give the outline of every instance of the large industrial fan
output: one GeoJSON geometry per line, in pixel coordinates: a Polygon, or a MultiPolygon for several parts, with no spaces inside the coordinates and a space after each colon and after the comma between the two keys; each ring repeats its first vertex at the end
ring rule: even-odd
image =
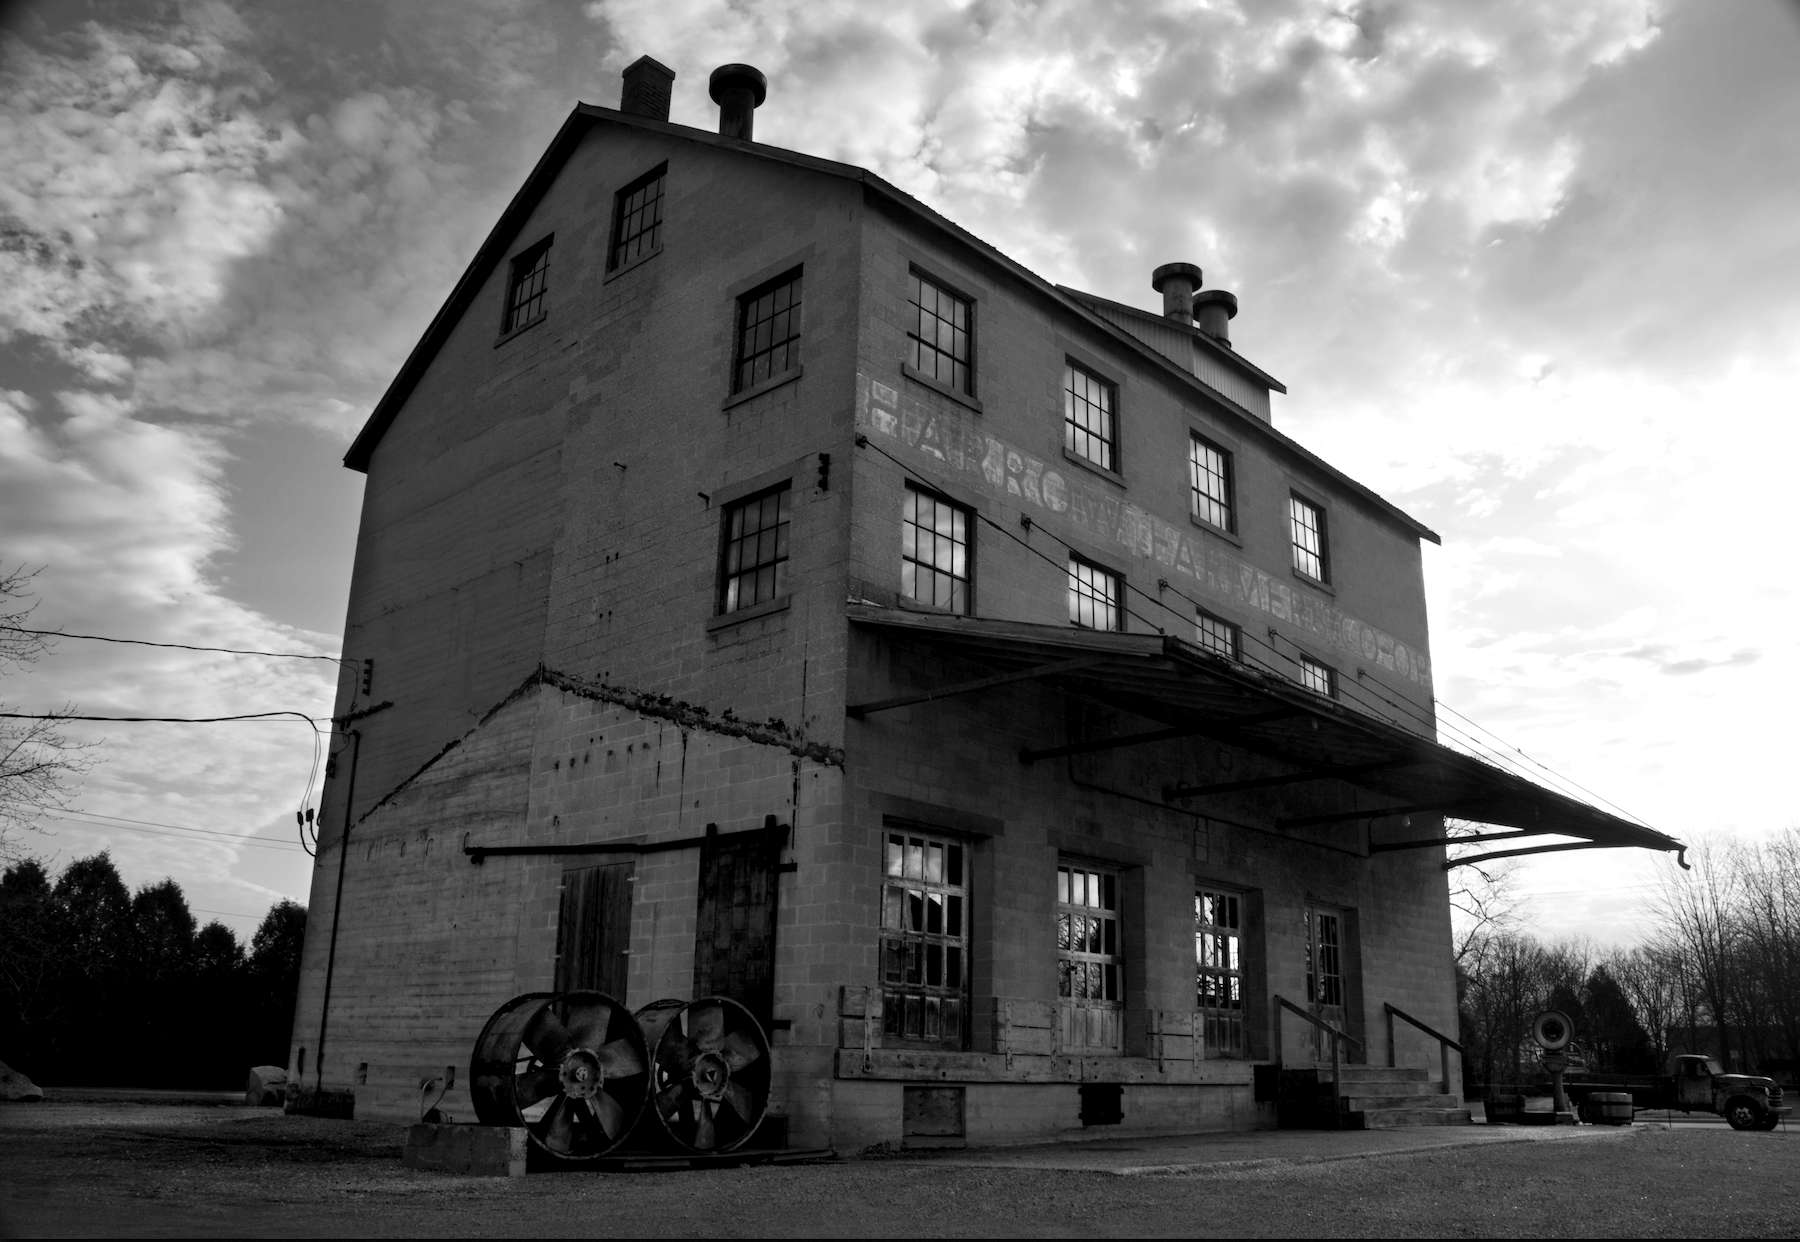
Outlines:
{"type": "Polygon", "coordinates": [[[597,991],[523,994],[504,1005],[490,1019],[477,1042],[471,1067],[471,1090],[478,1120],[488,1126],[526,1127],[534,1144],[557,1158],[579,1161],[605,1156],[626,1140],[643,1111],[649,1082],[645,1037],[630,1012],[610,997],[597,991]]]}
{"type": "Polygon", "coordinates": [[[663,999],[638,1011],[637,1022],[651,1051],[653,1110],[663,1129],[678,1147],[691,1152],[727,1152],[745,1143],[755,1132],[767,1108],[770,1078],[769,1046],[759,1023],[745,1007],[727,998],[709,997],[690,1002],[663,999]]]}

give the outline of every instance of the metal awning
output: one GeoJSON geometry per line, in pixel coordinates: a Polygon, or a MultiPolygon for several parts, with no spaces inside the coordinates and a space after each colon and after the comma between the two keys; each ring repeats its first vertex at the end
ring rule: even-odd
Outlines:
{"type": "MultiPolygon", "coordinates": [[[[1498,843],[1542,836],[1576,837],[1574,842],[1497,849],[1447,866],[1525,854],[1577,849],[1632,847],[1684,853],[1686,846],[1659,831],[1604,811],[1426,737],[1172,636],[1115,633],[853,605],[846,611],[853,625],[888,638],[916,643],[982,666],[987,675],[905,695],[849,705],[846,714],[859,720],[886,710],[1027,681],[1045,682],[1159,724],[1159,728],[1020,753],[1025,763],[1190,737],[1224,742],[1285,766],[1288,772],[1199,786],[1151,791],[1175,809],[1203,814],[1207,797],[1312,782],[1337,781],[1374,795],[1371,806],[1275,821],[1277,829],[1380,821],[1440,813],[1509,830],[1461,839],[1468,842],[1498,843]]],[[[1440,846],[1443,837],[1372,844],[1371,852],[1440,846]]]]}

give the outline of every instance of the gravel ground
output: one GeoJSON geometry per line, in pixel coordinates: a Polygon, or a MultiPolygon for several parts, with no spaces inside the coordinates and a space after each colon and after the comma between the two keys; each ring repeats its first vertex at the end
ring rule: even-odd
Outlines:
{"type": "Polygon", "coordinates": [[[0,1236],[407,1236],[529,1235],[890,1236],[901,1235],[1108,1236],[1798,1236],[1788,1192],[1800,1179],[1800,1131],[1744,1134],[1724,1130],[1636,1128],[1577,1142],[1495,1142],[1324,1162],[1275,1159],[1162,1176],[957,1164],[933,1157],[901,1157],[798,1167],[623,1175],[562,1174],[515,1179],[463,1179],[402,1169],[400,1126],[300,1118],[242,1107],[83,1102],[0,1106],[0,1236]]]}

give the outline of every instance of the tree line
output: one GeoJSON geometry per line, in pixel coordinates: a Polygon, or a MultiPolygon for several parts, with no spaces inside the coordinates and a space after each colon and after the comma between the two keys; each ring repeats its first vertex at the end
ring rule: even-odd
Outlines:
{"type": "Polygon", "coordinates": [[[1463,917],[1456,949],[1465,1087],[1472,1095],[1489,1086],[1526,1082],[1534,1075],[1536,1052],[1530,1040],[1530,1022],[1544,1008],[1560,1009],[1572,1016],[1581,1050],[1595,1070],[1622,1073],[1662,1072],[1677,1050],[1711,1054],[1734,1072],[1771,1072],[1800,1064],[1800,828],[1792,827],[1761,842],[1713,841],[1694,847],[1692,872],[1668,871],[1643,908],[1652,929],[1640,945],[1602,953],[1580,940],[1544,941],[1521,930],[1517,908],[1507,900],[1507,874],[1493,872],[1471,876],[1453,897],[1463,917]]]}
{"type": "Polygon", "coordinates": [[[130,892],[105,851],[71,863],[54,878],[38,859],[21,858],[0,874],[0,1059],[43,1085],[241,1087],[250,1065],[286,1064],[306,917],[305,907],[285,899],[270,908],[247,948],[218,920],[199,927],[179,885],[170,878],[130,892]]]}

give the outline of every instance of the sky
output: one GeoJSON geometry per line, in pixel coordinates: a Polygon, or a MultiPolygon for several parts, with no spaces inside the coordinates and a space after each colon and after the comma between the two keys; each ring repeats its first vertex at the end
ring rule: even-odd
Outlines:
{"type": "MultiPolygon", "coordinates": [[[[1290,388],[1274,405],[1277,425],[1443,534],[1425,556],[1438,694],[1450,726],[1491,731],[1527,757],[1676,837],[1757,836],[1797,823],[1787,706],[1799,696],[1791,496],[1800,369],[1800,5],[1777,0],[1310,3],[688,1],[12,4],[0,16],[0,562],[37,568],[38,621],[71,633],[319,655],[339,652],[362,483],[341,455],[489,228],[577,99],[616,107],[621,68],[645,52],[677,70],[672,120],[714,129],[704,81],[714,65],[749,61],[770,77],[758,140],[871,168],[1049,279],[1152,308],[1151,268],[1185,259],[1240,297],[1233,344],[1290,388]]],[[[295,836],[316,752],[308,725],[71,725],[102,745],[71,806],[22,843],[56,865],[106,847],[133,886],[173,876],[197,909],[247,935],[273,900],[306,897],[310,865],[295,836]]],[[[64,639],[36,666],[0,683],[12,710],[198,716],[286,710],[329,716],[336,668],[327,661],[207,654],[64,639]]],[[[1640,852],[1595,851],[1530,860],[1520,871],[1533,930],[1621,945],[1650,929],[1643,903],[1662,865],[1640,852]]]]}

